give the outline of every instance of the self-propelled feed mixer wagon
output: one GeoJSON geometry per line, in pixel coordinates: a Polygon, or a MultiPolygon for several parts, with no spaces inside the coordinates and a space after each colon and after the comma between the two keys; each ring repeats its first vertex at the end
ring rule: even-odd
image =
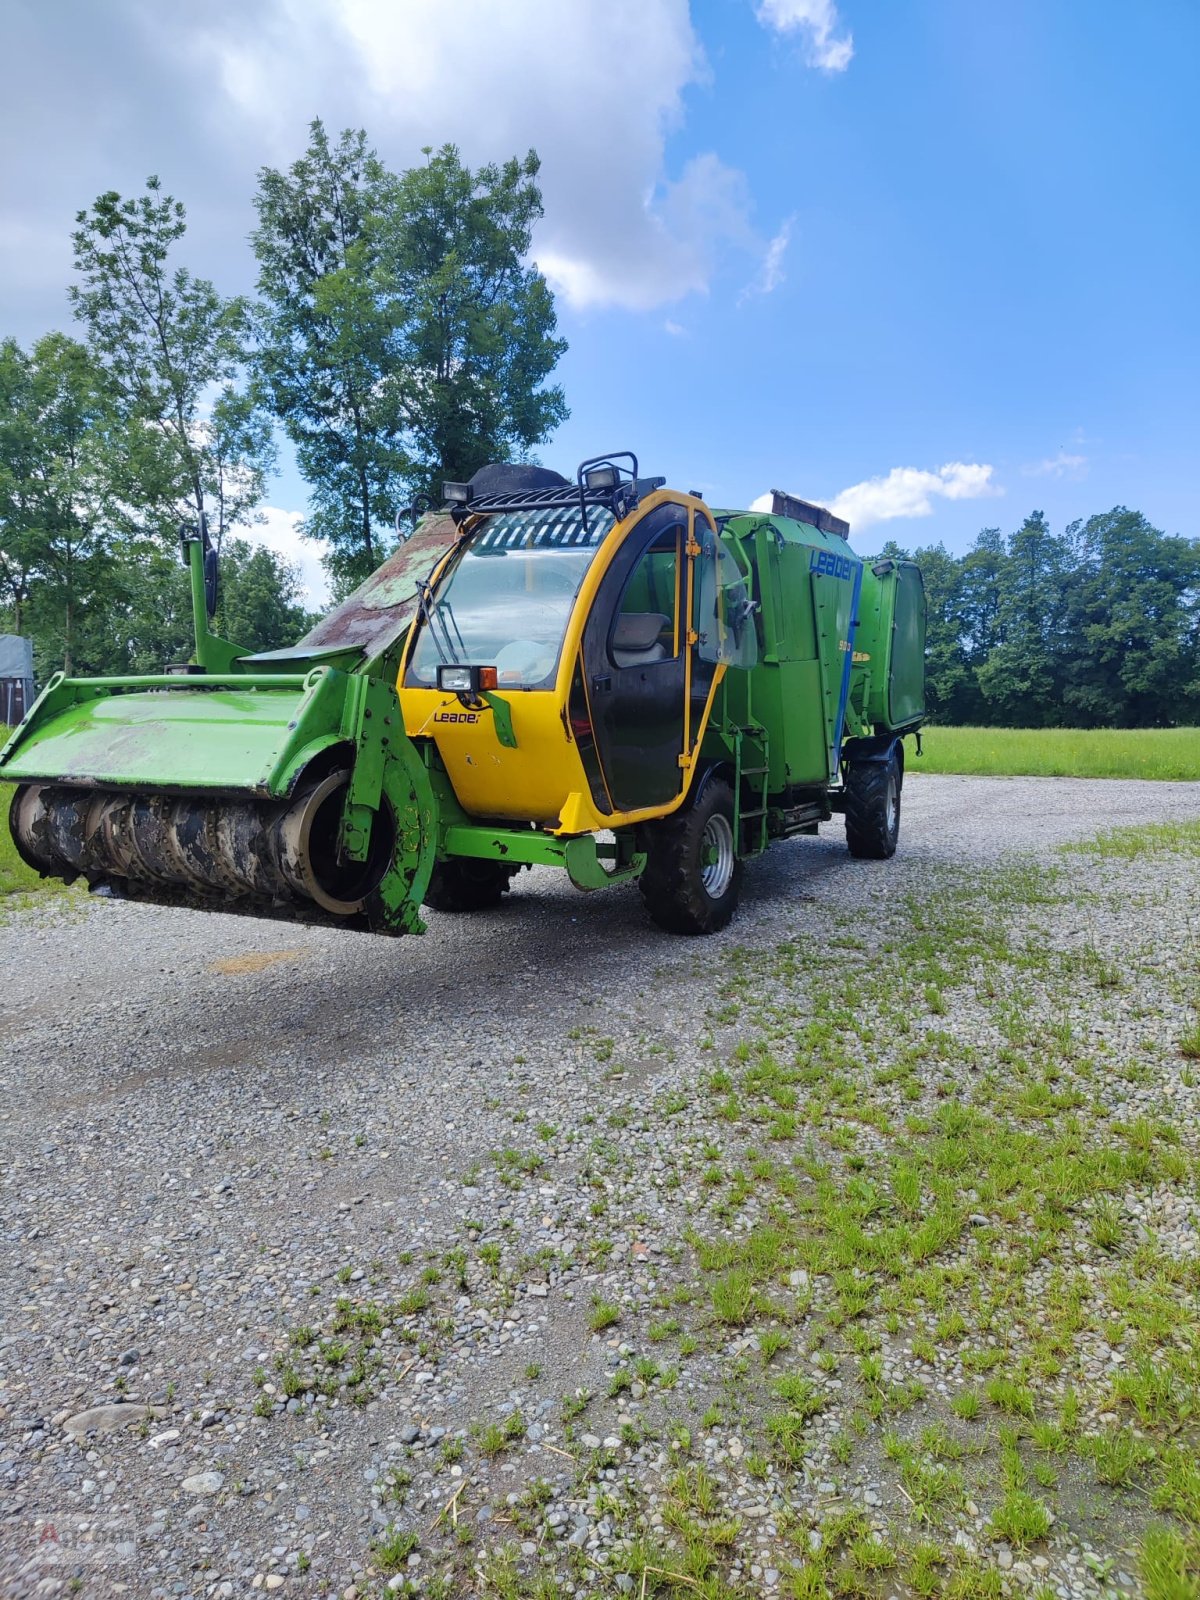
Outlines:
{"type": "Polygon", "coordinates": [[[653,921],[675,933],[713,933],[734,915],[744,860],[843,811],[854,856],[886,859],[897,847],[906,736],[923,718],[924,597],[917,567],[890,559],[868,565],[849,548],[847,525],[817,506],[775,493],[770,512],[710,511],[700,498],[638,475],[636,458],[621,453],[582,464],[573,482],[540,467],[492,466],[445,490],[446,508],[425,515],[387,563],[293,648],[254,655],[213,635],[215,560],[202,527],[184,536],[195,610],[196,658],[152,676],[52,680],[0,754],[0,779],[15,783],[10,826],[20,854],[36,870],[124,898],[399,934],[421,931],[420,906],[467,911],[497,904],[521,866],[560,865],[580,890],[637,880],[653,921]]]}

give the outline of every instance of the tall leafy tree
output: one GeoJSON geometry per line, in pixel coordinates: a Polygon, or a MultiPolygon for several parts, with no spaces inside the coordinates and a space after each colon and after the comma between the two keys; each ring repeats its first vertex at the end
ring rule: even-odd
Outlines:
{"type": "Polygon", "coordinates": [[[995,643],[977,665],[978,685],[1002,725],[1036,727],[1050,725],[1061,718],[1062,675],[1064,664],[1064,609],[1068,550],[1064,541],[1052,535],[1043,513],[1035,510],[1008,540],[1003,559],[996,567],[995,643]]]}
{"type": "Polygon", "coordinates": [[[1003,639],[1002,600],[1006,554],[1004,538],[999,528],[982,528],[963,561],[959,587],[959,604],[966,654],[973,668],[977,667],[1003,639]]]}
{"type": "Polygon", "coordinates": [[[543,277],[527,263],[533,224],[542,214],[536,153],[471,172],[449,144],[401,176],[387,232],[388,265],[405,309],[402,348],[407,375],[404,401],[417,469],[409,478],[416,489],[436,495],[444,478],[462,479],[487,460],[508,460],[543,440],[568,415],[561,387],[543,386],[567,345],[557,337],[553,298],[543,277]]]}
{"type": "Polygon", "coordinates": [[[251,237],[259,264],[258,370],[268,402],[292,441],[312,496],[305,531],[331,545],[334,580],[347,588],[372,569],[386,551],[398,485],[403,487],[412,464],[404,444],[406,422],[397,391],[399,308],[382,271],[383,221],[393,202],[395,183],[361,133],[345,132],[335,145],[319,120],[311,124],[309,150],[286,172],[262,169],[256,203],[260,223],[251,237]]]}
{"type": "Polygon", "coordinates": [[[0,349],[0,587],[8,600],[15,630],[33,633],[41,655],[68,672],[92,665],[81,645],[88,632],[89,614],[102,607],[110,587],[112,534],[107,514],[106,451],[113,419],[112,396],[104,374],[81,344],[58,332],[40,338],[29,353],[9,339],[0,349]]]}
{"type": "Polygon", "coordinates": [[[335,144],[317,121],[306,154],[287,171],[262,170],[254,245],[260,268],[259,371],[271,404],[293,442],[313,496],[306,531],[331,543],[331,575],[342,590],[359,581],[388,550],[395,508],[418,492],[436,492],[443,477],[467,476],[484,461],[526,453],[567,413],[561,390],[545,383],[566,345],[555,337],[554,303],[543,278],[526,264],[531,228],[541,209],[536,155],[470,172],[451,145],[426,154],[425,164],[398,176],[387,171],[360,132],[345,132],[335,144]]]}
{"type": "Polygon", "coordinates": [[[78,215],[73,241],[78,282],[68,290],[92,353],[110,377],[123,434],[109,464],[114,504],[124,507],[127,522],[173,539],[177,524],[206,518],[218,543],[229,527],[245,519],[259,501],[273,457],[271,427],[240,380],[248,310],[244,300],[223,298],[212,284],[171,261],[186,231],[186,210],[151,176],[141,197],[125,199],[111,190],[78,215]]]}
{"type": "MultiPolygon", "coordinates": [[[[193,647],[191,600],[188,576],[176,558],[158,545],[150,544],[136,561],[128,559],[114,566],[111,591],[103,615],[103,630],[94,647],[101,657],[97,668],[115,673],[160,671],[165,662],[188,660],[193,647]]],[[[312,622],[299,600],[296,572],[274,552],[236,537],[229,537],[222,551],[220,596],[217,624],[225,636],[253,650],[274,649],[294,642],[312,622]]]]}
{"type": "Polygon", "coordinates": [[[1200,542],[1162,534],[1140,513],[1119,507],[1067,529],[1077,557],[1068,587],[1068,625],[1073,646],[1063,696],[1066,719],[1091,725],[1144,726],[1189,722],[1200,716],[1200,542]]]}
{"type": "Polygon", "coordinates": [[[231,538],[222,553],[220,610],[219,621],[226,638],[260,651],[282,648],[295,642],[316,620],[301,603],[298,575],[293,567],[265,546],[231,538]]]}

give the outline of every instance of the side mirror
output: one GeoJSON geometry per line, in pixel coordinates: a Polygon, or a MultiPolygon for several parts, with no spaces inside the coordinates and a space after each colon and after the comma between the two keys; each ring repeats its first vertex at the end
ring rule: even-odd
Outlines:
{"type": "Polygon", "coordinates": [[[406,542],[412,536],[417,522],[423,514],[432,509],[433,501],[428,495],[418,494],[411,504],[397,510],[394,520],[395,531],[401,542],[406,542]],[[408,523],[407,532],[401,523],[408,523]]]}
{"type": "Polygon", "coordinates": [[[202,516],[199,525],[182,524],[179,529],[182,564],[189,569],[191,562],[190,545],[197,543],[202,544],[205,605],[208,621],[212,620],[216,614],[219,580],[219,560],[218,555],[209,538],[206,517],[202,516]]]}

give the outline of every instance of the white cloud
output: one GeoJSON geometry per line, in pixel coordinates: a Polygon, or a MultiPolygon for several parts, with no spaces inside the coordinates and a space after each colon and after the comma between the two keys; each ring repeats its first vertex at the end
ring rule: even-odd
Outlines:
{"type": "MultiPolygon", "coordinates": [[[[877,522],[931,515],[935,498],[958,500],[994,497],[1005,492],[991,480],[995,468],[991,464],[948,463],[935,471],[906,467],[893,468],[889,473],[850,486],[825,503],[833,514],[848,521],[855,533],[877,522]]],[[[752,500],[749,510],[770,513],[773,495],[768,491],[752,500]]]]}
{"type": "Polygon", "coordinates": [[[1081,480],[1086,474],[1089,458],[1085,455],[1066,452],[1060,449],[1056,455],[1036,463],[1027,464],[1020,469],[1025,476],[1045,476],[1081,480]]]}
{"type": "Polygon", "coordinates": [[[841,491],[829,505],[834,514],[847,520],[855,532],[876,523],[901,518],[923,517],[932,514],[934,499],[962,500],[992,497],[1004,493],[993,481],[994,466],[987,464],[952,462],[932,471],[909,467],[894,467],[888,474],[866,480],[841,491]]]}
{"type": "Polygon", "coordinates": [[[837,33],[840,23],[834,0],[759,0],[755,14],[762,25],[783,34],[801,32],[805,38],[806,58],[809,64],[831,73],[845,71],[853,56],[853,35],[847,32],[839,37],[837,33]]]}
{"type": "Polygon", "coordinates": [[[666,319],[663,324],[663,330],[669,335],[676,338],[682,338],[689,337],[689,330],[684,326],[670,319],[666,319]]]}
{"type": "Polygon", "coordinates": [[[771,294],[785,279],[784,260],[796,218],[793,213],[783,224],[768,245],[758,272],[755,277],[743,290],[739,298],[739,305],[752,296],[771,294]]]}
{"type": "Polygon", "coordinates": [[[310,106],[334,129],[362,125],[390,165],[410,166],[425,146],[454,141],[472,166],[538,149],[546,214],[535,232],[533,256],[553,286],[571,305],[651,309],[707,289],[718,252],[728,244],[753,248],[745,178],[710,152],[695,156],[674,176],[667,170],[666,139],[685,122],[684,92],[708,81],[708,67],[685,0],[576,0],[565,6],[558,0],[403,0],[271,0],[237,18],[223,16],[191,25],[215,80],[238,115],[268,139],[271,163],[289,162],[301,154],[310,106]]]}
{"type": "Polygon", "coordinates": [[[719,249],[731,243],[746,250],[754,245],[754,235],[748,220],[750,202],[744,175],[709,152],[688,160],[678,180],[662,186],[645,199],[636,213],[627,206],[628,196],[609,195],[607,220],[599,208],[592,215],[555,226],[547,199],[547,219],[534,242],[533,255],[552,288],[577,308],[611,305],[643,311],[678,300],[691,293],[706,293],[719,249]]]}
{"type": "MultiPolygon", "coordinates": [[[[256,268],[245,244],[258,168],[287,166],[304,152],[309,119],[318,114],[332,133],[362,126],[387,163],[398,170],[420,161],[422,148],[453,141],[471,167],[538,149],[545,214],[535,229],[532,254],[568,304],[578,307],[665,308],[710,288],[717,265],[732,252],[761,261],[765,245],[750,226],[751,200],[744,175],[722,159],[717,141],[727,107],[717,94],[687,0],[452,0],[208,0],[204,7],[166,8],[138,0],[110,0],[108,7],[79,7],[66,43],[54,6],[18,5],[12,54],[27,64],[0,99],[0,145],[71,151],[71,161],[14,168],[0,201],[0,246],[11,244],[7,328],[26,337],[62,315],[62,284],[71,269],[67,219],[92,195],[111,187],[133,193],[152,168],[189,207],[188,263],[230,293],[251,289],[256,268]],[[685,161],[670,144],[690,116],[714,128],[711,147],[685,161]]],[[[810,58],[831,72],[845,65],[851,45],[829,0],[759,0],[763,25],[808,42],[810,58]]]]}
{"type": "Polygon", "coordinates": [[[324,611],[330,604],[329,582],[321,561],[330,548],[325,542],[307,539],[300,532],[303,516],[301,512],[269,506],[262,508],[262,520],[235,528],[235,535],[248,541],[265,545],[298,571],[302,602],[309,610],[324,611]]]}

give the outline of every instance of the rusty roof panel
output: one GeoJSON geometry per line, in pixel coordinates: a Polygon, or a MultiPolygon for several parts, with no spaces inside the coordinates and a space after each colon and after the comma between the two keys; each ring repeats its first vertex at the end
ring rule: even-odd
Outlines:
{"type": "Polygon", "coordinates": [[[360,647],[369,657],[380,655],[402,635],[416,613],[419,598],[418,583],[428,577],[462,532],[448,515],[435,514],[424,517],[412,535],[357,590],[318,623],[295,647],[296,652],[327,647],[360,647]]]}

